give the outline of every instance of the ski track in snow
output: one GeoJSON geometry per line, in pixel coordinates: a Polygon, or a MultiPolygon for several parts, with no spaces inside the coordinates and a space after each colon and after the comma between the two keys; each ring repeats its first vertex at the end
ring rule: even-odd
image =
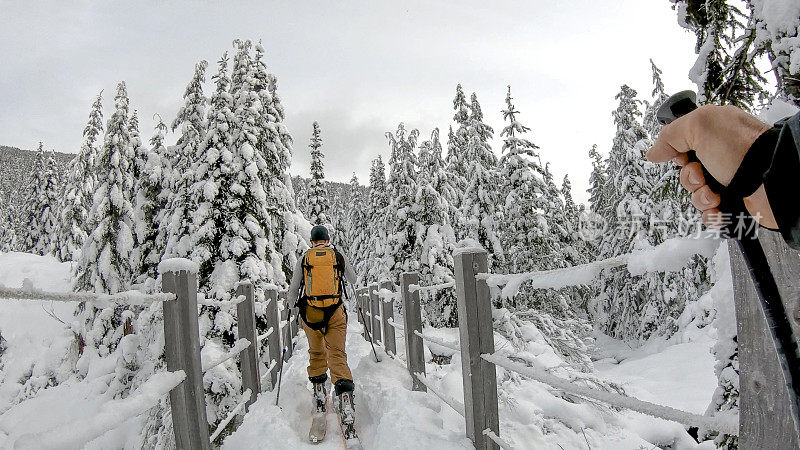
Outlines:
{"type": "MultiPolygon", "coordinates": [[[[455,414],[442,414],[448,407],[430,394],[411,391],[411,379],[405,367],[375,346],[381,362],[376,364],[369,342],[360,335],[361,327],[351,314],[348,325],[347,348],[348,360],[355,381],[356,427],[365,449],[434,448],[438,450],[473,448],[465,436],[463,419],[453,421],[455,414]]],[[[223,444],[222,449],[340,449],[344,447],[333,408],[329,409],[325,441],[319,444],[309,444],[307,436],[311,421],[311,389],[306,370],[308,362],[308,345],[304,333],[299,332],[294,356],[285,364],[279,408],[275,406],[275,392],[262,392],[251,407],[242,424],[223,444]]]]}

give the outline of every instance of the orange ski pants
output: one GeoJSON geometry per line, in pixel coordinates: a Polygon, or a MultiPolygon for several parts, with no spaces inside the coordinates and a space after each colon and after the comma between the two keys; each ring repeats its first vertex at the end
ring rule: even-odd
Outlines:
{"type": "Polygon", "coordinates": [[[331,379],[334,384],[340,379],[354,380],[347,362],[347,356],[345,350],[347,323],[347,319],[344,309],[341,305],[331,317],[324,335],[321,330],[314,330],[308,327],[304,321],[300,320],[309,343],[309,352],[310,360],[307,370],[309,377],[319,376],[330,370],[331,379]]]}

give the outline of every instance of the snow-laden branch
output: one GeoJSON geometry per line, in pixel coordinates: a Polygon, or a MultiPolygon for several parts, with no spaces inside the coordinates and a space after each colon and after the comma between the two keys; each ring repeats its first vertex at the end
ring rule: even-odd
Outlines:
{"type": "Polygon", "coordinates": [[[615,393],[597,390],[575,384],[539,369],[522,365],[498,354],[481,354],[482,358],[487,361],[574,395],[603,402],[616,407],[632,410],[655,417],[680,423],[684,425],[714,430],[731,435],[738,435],[738,416],[704,416],[661,405],[655,404],[615,393]]]}
{"type": "Polygon", "coordinates": [[[209,299],[205,298],[203,294],[198,293],[197,301],[198,305],[207,306],[211,306],[223,308],[228,308],[235,307],[246,300],[246,296],[241,295],[231,300],[219,300],[209,299]]]}
{"type": "Polygon", "coordinates": [[[239,403],[237,405],[218,426],[214,433],[210,437],[210,443],[213,443],[233,418],[237,415],[242,412],[245,407],[246,403],[251,399],[252,395],[251,389],[246,389],[243,394],[243,400],[239,403]]]}
{"type": "Polygon", "coordinates": [[[421,373],[415,372],[414,374],[419,381],[428,388],[428,390],[440,399],[463,417],[465,417],[465,409],[463,404],[457,400],[446,396],[433,386],[431,382],[421,373]]]}
{"type": "Polygon", "coordinates": [[[514,447],[509,443],[500,437],[491,430],[487,428],[487,429],[483,430],[482,434],[486,436],[493,441],[500,447],[505,450],[513,450],[514,447]]]}
{"type": "Polygon", "coordinates": [[[167,293],[146,294],[139,291],[127,291],[114,294],[101,294],[86,292],[46,292],[35,288],[31,286],[25,286],[22,288],[14,288],[6,287],[0,284],[0,298],[9,299],[34,300],[69,302],[89,302],[98,303],[98,307],[112,306],[118,304],[124,304],[132,306],[143,306],[155,302],[159,302],[175,300],[175,294],[167,293]]]}
{"type": "Polygon", "coordinates": [[[203,360],[202,368],[202,372],[204,373],[213,368],[233,358],[251,345],[250,341],[244,338],[243,338],[236,341],[230,351],[227,352],[215,359],[211,360],[207,362],[203,360]]]}
{"type": "Polygon", "coordinates": [[[422,333],[417,330],[414,330],[414,334],[418,336],[423,339],[435,344],[452,350],[456,352],[461,352],[460,343],[453,343],[447,342],[438,338],[434,336],[428,335],[422,333]]]}
{"type": "Polygon", "coordinates": [[[111,400],[102,405],[99,411],[91,417],[70,422],[42,432],[22,435],[16,441],[12,448],[45,450],[49,449],[82,448],[89,442],[107,432],[114,429],[126,421],[143,413],[157,405],[161,397],[179,385],[187,377],[183,371],[163,372],[154,374],[133,393],[125,399],[111,400]]]}
{"type": "Polygon", "coordinates": [[[695,254],[711,258],[720,244],[720,238],[675,238],[667,240],[658,246],[590,263],[559,269],[513,274],[478,274],[476,278],[485,280],[490,287],[505,286],[501,293],[504,298],[514,297],[524,282],[530,282],[529,287],[558,289],[570,286],[585,285],[595,280],[603,269],[623,266],[627,266],[629,272],[634,275],[641,275],[648,272],[673,271],[680,270],[695,254]]]}
{"type": "Polygon", "coordinates": [[[422,286],[414,284],[409,285],[409,292],[413,293],[416,292],[428,292],[441,290],[455,287],[455,282],[447,282],[449,283],[435,284],[437,285],[422,286]]]}
{"type": "Polygon", "coordinates": [[[257,337],[258,342],[262,342],[263,340],[268,338],[274,331],[274,327],[270,327],[266,332],[262,334],[257,337]]]}

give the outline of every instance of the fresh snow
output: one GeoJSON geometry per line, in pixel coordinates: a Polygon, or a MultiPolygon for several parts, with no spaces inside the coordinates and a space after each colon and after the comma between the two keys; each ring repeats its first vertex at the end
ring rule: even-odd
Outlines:
{"type": "Polygon", "coordinates": [[[199,270],[197,263],[185,258],[169,258],[161,261],[158,265],[158,273],[163,274],[169,272],[187,271],[196,274],[199,270]]]}

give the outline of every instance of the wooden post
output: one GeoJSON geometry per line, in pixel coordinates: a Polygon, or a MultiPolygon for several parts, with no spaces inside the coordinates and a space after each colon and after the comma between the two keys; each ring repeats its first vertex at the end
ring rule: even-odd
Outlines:
{"type": "MultiPolygon", "coordinates": [[[[363,310],[364,305],[363,302],[364,294],[367,288],[359,288],[356,292],[356,313],[358,321],[365,330],[365,325],[362,316],[362,312],[365,316],[366,313],[363,310]]],[[[362,330],[362,337],[366,338],[366,332],[362,330]]]]}
{"type": "Polygon", "coordinates": [[[162,272],[162,288],[164,292],[176,294],[178,300],[163,302],[165,341],[165,354],[168,371],[185,371],[186,379],[170,392],[171,413],[177,449],[210,449],[209,432],[206,411],[199,340],[197,297],[197,277],[195,272],[182,270],[176,272],[168,271],[162,272]]]}
{"type": "Polygon", "coordinates": [[[496,443],[482,433],[487,428],[499,436],[499,424],[496,370],[494,365],[482,359],[480,354],[494,354],[493,324],[492,320],[490,291],[485,281],[476,279],[476,274],[488,272],[488,253],[482,249],[458,251],[454,255],[455,271],[462,367],[466,420],[466,436],[473,441],[476,449],[500,449],[496,443]]]}
{"type": "MultiPolygon", "coordinates": [[[[391,355],[396,355],[396,345],[395,330],[393,326],[389,325],[389,320],[393,319],[394,299],[382,300],[384,301],[380,301],[382,314],[383,338],[384,347],[387,353],[391,353],[391,355]]],[[[390,290],[392,286],[391,281],[385,281],[380,284],[380,289],[385,289],[390,290]]]]}
{"type": "Polygon", "coordinates": [[[274,288],[265,291],[265,297],[268,302],[266,309],[267,329],[272,328],[274,332],[267,338],[268,344],[268,350],[267,367],[268,369],[274,360],[275,364],[270,372],[269,381],[270,379],[270,391],[276,386],[278,374],[278,365],[281,355],[280,332],[277,300],[278,300],[277,290],[274,288]]]}
{"type": "MultiPolygon", "coordinates": [[[[797,396],[788,375],[785,357],[778,352],[770,327],[771,320],[767,318],[738,244],[730,239],[729,248],[733,276],[740,372],[739,444],[741,448],[800,448],[800,409],[797,396]]],[[[763,229],[759,231],[759,239],[776,282],[796,343],[800,335],[800,254],[786,245],[780,234],[763,229]]]]}
{"type": "MultiPolygon", "coordinates": [[[[372,311],[370,297],[370,293],[371,287],[368,287],[366,292],[363,298],[363,305],[364,320],[366,321],[365,326],[366,331],[369,332],[370,337],[375,335],[372,332],[372,325],[373,321],[371,319],[372,315],[372,311]]],[[[365,339],[369,339],[369,338],[365,331],[365,339]]]]}
{"type": "Polygon", "coordinates": [[[286,350],[284,354],[284,361],[287,361],[291,356],[293,351],[291,334],[289,319],[290,321],[290,311],[287,302],[287,293],[284,291],[280,291],[279,296],[283,308],[280,312],[280,320],[285,323],[280,335],[281,336],[282,348],[286,350]]]}
{"type": "Polygon", "coordinates": [[[381,319],[374,317],[380,315],[381,308],[380,307],[381,299],[378,293],[378,284],[373,284],[369,286],[370,292],[370,304],[371,314],[370,318],[372,323],[371,329],[372,337],[375,342],[382,341],[381,324],[381,319]]]}
{"type": "Polygon", "coordinates": [[[252,394],[250,399],[245,405],[245,412],[255,400],[260,390],[260,381],[257,332],[255,320],[254,295],[253,287],[250,282],[242,282],[237,286],[236,295],[245,297],[245,300],[237,304],[237,325],[239,338],[249,339],[251,345],[240,353],[240,368],[242,376],[242,387],[243,391],[250,389],[252,394]]]}
{"type": "Polygon", "coordinates": [[[406,272],[401,275],[401,295],[403,304],[404,320],[404,335],[407,354],[406,353],[407,366],[412,379],[412,390],[427,392],[426,386],[418,380],[414,373],[426,374],[424,355],[424,347],[422,338],[415,334],[414,331],[422,332],[422,327],[420,303],[418,291],[410,292],[408,287],[412,284],[418,284],[419,280],[419,274],[406,272]]]}

